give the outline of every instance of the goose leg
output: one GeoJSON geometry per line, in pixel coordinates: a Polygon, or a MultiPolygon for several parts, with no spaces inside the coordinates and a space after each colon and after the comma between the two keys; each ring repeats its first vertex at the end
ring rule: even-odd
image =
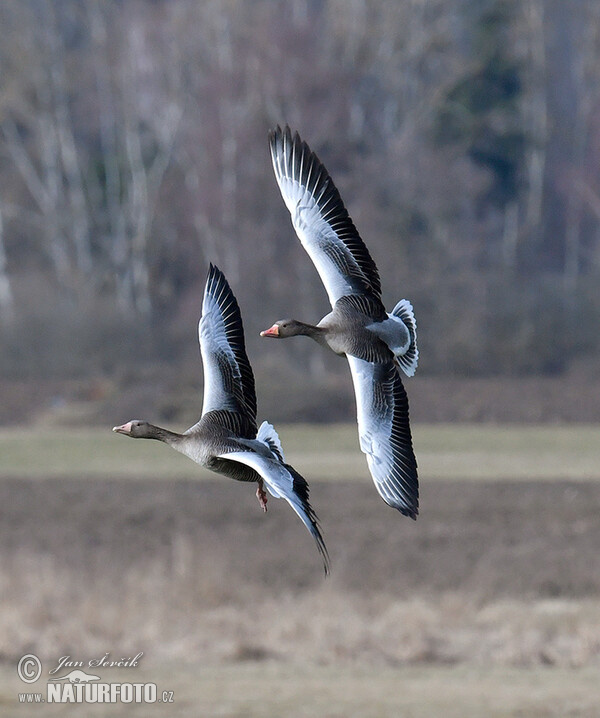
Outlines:
{"type": "Polygon", "coordinates": [[[258,487],[256,493],[260,505],[264,512],[267,512],[267,495],[264,489],[264,484],[261,478],[258,482],[258,487]]]}

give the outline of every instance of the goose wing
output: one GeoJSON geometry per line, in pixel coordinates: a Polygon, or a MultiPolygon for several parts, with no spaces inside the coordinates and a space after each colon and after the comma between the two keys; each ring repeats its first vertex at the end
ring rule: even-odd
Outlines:
{"type": "Polygon", "coordinates": [[[309,486],[305,479],[292,467],[281,460],[275,455],[272,457],[250,450],[229,452],[220,455],[220,458],[237,461],[253,468],[262,478],[272,496],[285,499],[296,513],[315,540],[319,552],[323,561],[325,573],[329,574],[330,567],[329,556],[322,536],[318,519],[309,502],[309,486]]]}
{"type": "Polygon", "coordinates": [[[210,411],[223,410],[236,412],[243,415],[255,425],[256,421],[256,399],[253,373],[246,353],[243,328],[239,306],[223,273],[216,267],[211,264],[205,289],[201,318],[199,324],[199,339],[204,372],[204,384],[203,415],[210,411]]]}
{"type": "Polygon", "coordinates": [[[314,264],[326,289],[332,308],[340,297],[352,294],[372,294],[380,299],[381,289],[378,270],[350,217],[337,190],[326,169],[318,158],[300,138],[297,132],[293,135],[287,125],[283,131],[279,126],[268,134],[275,175],[284,201],[291,214],[292,223],[301,242],[314,264]]]}
{"type": "Polygon", "coordinates": [[[408,399],[399,374],[393,362],[373,363],[347,355],[351,371],[356,396],[359,433],[361,451],[366,454],[369,468],[377,490],[385,502],[415,520],[418,513],[418,488],[417,465],[413,450],[409,419],[408,399]]]}

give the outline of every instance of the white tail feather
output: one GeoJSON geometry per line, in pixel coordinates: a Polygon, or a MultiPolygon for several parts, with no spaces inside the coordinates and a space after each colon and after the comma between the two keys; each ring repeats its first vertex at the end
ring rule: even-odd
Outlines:
{"type": "Polygon", "coordinates": [[[412,305],[408,300],[402,299],[395,306],[391,314],[401,319],[408,329],[410,336],[410,344],[408,350],[401,356],[397,356],[396,359],[400,367],[407,376],[413,376],[416,370],[418,362],[417,333],[416,321],[412,305]]]}
{"type": "Polygon", "coordinates": [[[256,439],[267,445],[282,463],[285,463],[283,451],[280,439],[276,431],[272,425],[265,420],[260,426],[257,433],[256,439]]]}

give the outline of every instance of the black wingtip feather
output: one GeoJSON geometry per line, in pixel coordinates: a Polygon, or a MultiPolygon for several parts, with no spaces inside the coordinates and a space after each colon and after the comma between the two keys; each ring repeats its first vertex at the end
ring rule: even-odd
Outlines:
{"type": "Polygon", "coordinates": [[[394,397],[394,407],[393,430],[402,435],[402,449],[398,454],[398,460],[403,462],[404,469],[403,486],[405,495],[403,498],[405,502],[410,502],[410,505],[396,507],[402,514],[416,521],[419,510],[419,487],[417,463],[413,448],[410,427],[408,397],[398,370],[393,365],[394,385],[393,391],[394,397]]]}
{"type": "MultiPolygon", "coordinates": [[[[410,427],[408,399],[401,377],[392,361],[385,363],[373,363],[373,382],[380,387],[382,397],[378,400],[392,407],[391,430],[387,439],[387,452],[388,463],[387,472],[378,474],[372,472],[373,478],[380,496],[384,502],[404,515],[415,520],[419,512],[419,487],[417,463],[413,447],[410,427]]],[[[387,428],[389,418],[382,417],[387,428]]]]}
{"type": "Polygon", "coordinates": [[[311,533],[316,542],[317,548],[323,560],[324,572],[326,576],[330,575],[330,558],[322,534],[319,520],[309,501],[309,486],[306,480],[289,464],[284,464],[293,477],[293,491],[299,498],[311,524],[312,529],[311,533]]]}
{"type": "Polygon", "coordinates": [[[245,340],[240,308],[236,298],[223,272],[211,262],[209,268],[205,289],[205,293],[213,297],[218,304],[223,314],[229,316],[230,320],[226,329],[228,342],[235,356],[241,376],[241,386],[244,408],[252,422],[256,422],[257,403],[256,398],[254,376],[247,354],[245,346],[245,340]]]}
{"type": "Polygon", "coordinates": [[[415,521],[416,521],[419,513],[418,507],[412,510],[410,509],[400,508],[396,509],[403,515],[415,521]]]}

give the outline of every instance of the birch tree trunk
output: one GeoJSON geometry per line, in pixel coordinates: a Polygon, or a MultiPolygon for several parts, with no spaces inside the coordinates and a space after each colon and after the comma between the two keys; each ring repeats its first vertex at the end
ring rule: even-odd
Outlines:
{"type": "Polygon", "coordinates": [[[56,11],[51,9],[47,32],[50,60],[50,74],[54,120],[60,160],[66,183],[65,193],[70,212],[70,232],[73,240],[76,268],[84,278],[89,274],[92,267],[90,241],[90,225],[80,162],[73,129],[73,123],[68,98],[68,83],[65,70],[65,49],[57,23],[56,11]]]}
{"type": "Polygon", "coordinates": [[[128,245],[125,215],[121,206],[123,186],[119,164],[119,143],[117,134],[119,122],[116,106],[117,102],[111,81],[111,70],[108,57],[110,52],[108,45],[109,31],[107,26],[106,7],[97,0],[90,0],[87,5],[93,47],[95,88],[97,99],[99,126],[99,141],[101,161],[104,172],[102,185],[98,191],[98,196],[104,199],[106,215],[103,243],[106,247],[110,268],[114,281],[116,302],[121,312],[125,315],[132,301],[130,283],[127,278],[128,245]]]}
{"type": "Polygon", "coordinates": [[[40,221],[41,231],[44,239],[43,252],[49,257],[57,282],[64,287],[70,287],[71,279],[69,252],[66,239],[59,226],[58,220],[59,216],[58,202],[60,177],[58,168],[54,127],[47,113],[40,110],[36,123],[39,135],[43,138],[40,147],[40,171],[36,168],[29,156],[23,140],[12,118],[6,117],[2,123],[2,131],[6,147],[22,180],[35,203],[41,216],[40,221]]]}

